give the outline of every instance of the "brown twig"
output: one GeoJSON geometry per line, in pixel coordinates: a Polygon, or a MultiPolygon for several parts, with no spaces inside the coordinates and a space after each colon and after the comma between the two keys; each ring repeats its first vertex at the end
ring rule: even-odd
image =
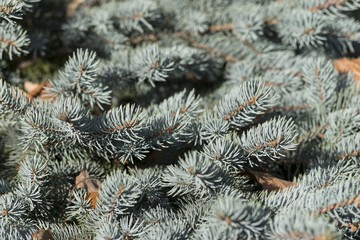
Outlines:
{"type": "Polygon", "coordinates": [[[338,208],[345,207],[343,206],[351,205],[360,206],[360,194],[353,198],[346,201],[345,201],[338,203],[333,204],[324,208],[319,211],[318,210],[318,214],[323,214],[329,212],[338,208]]]}
{"type": "Polygon", "coordinates": [[[339,6],[346,2],[346,0],[328,0],[327,2],[314,6],[308,9],[312,12],[314,12],[318,11],[323,10],[332,6],[339,6]]]}

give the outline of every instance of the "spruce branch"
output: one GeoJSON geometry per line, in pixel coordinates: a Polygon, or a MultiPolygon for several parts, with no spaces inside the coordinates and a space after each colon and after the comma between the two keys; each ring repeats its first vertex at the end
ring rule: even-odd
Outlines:
{"type": "Polygon", "coordinates": [[[316,47],[325,43],[325,38],[323,34],[325,31],[325,19],[320,16],[321,15],[314,14],[308,11],[300,10],[294,10],[294,11],[287,13],[281,20],[278,27],[279,34],[283,39],[287,43],[291,45],[295,48],[310,47],[316,47]],[[291,26],[291,29],[288,27],[291,26]]]}
{"type": "Polygon", "coordinates": [[[163,82],[169,77],[168,73],[174,70],[173,66],[174,62],[169,59],[160,52],[158,47],[156,45],[150,46],[146,48],[142,51],[135,55],[132,61],[133,70],[136,74],[138,78],[140,84],[146,80],[150,83],[152,87],[155,87],[155,82],[163,82]]]}
{"type": "Polygon", "coordinates": [[[294,141],[297,135],[296,132],[296,127],[291,119],[286,120],[286,118],[275,118],[256,127],[251,128],[245,133],[241,137],[240,141],[240,145],[249,156],[253,156],[260,161],[263,161],[261,157],[267,157],[273,160],[283,157],[286,152],[293,150],[297,147],[294,141]]]}
{"type": "Polygon", "coordinates": [[[105,213],[110,213],[118,215],[123,215],[128,214],[131,209],[135,207],[136,203],[140,200],[140,198],[143,194],[139,185],[139,183],[135,178],[124,173],[118,170],[109,175],[103,182],[99,200],[99,208],[105,213]]]}
{"type": "Polygon", "coordinates": [[[336,86],[336,79],[337,75],[331,63],[324,60],[320,59],[305,65],[303,70],[304,74],[304,80],[308,85],[309,99],[311,104],[315,104],[322,105],[326,106],[332,103],[334,99],[334,93],[336,86]]]}
{"type": "Polygon", "coordinates": [[[228,95],[226,95],[215,109],[219,113],[219,117],[221,117],[225,122],[229,122],[232,127],[237,128],[245,127],[254,120],[257,115],[263,114],[266,110],[274,105],[274,100],[277,98],[272,93],[270,88],[266,87],[262,81],[258,79],[254,79],[249,81],[245,82],[238,87],[234,88],[228,95]]]}
{"type": "Polygon", "coordinates": [[[89,104],[91,108],[96,105],[102,109],[104,104],[110,104],[110,96],[111,92],[101,82],[97,81],[98,73],[97,75],[99,60],[96,60],[96,56],[95,52],[90,52],[87,50],[78,49],[67,62],[64,68],[64,70],[60,71],[58,80],[51,83],[51,87],[47,89],[48,94],[53,97],[77,97],[85,104],[89,104]]]}
{"type": "Polygon", "coordinates": [[[208,218],[210,228],[200,229],[201,236],[207,238],[214,234],[213,230],[218,229],[218,235],[217,239],[224,239],[224,237],[230,238],[259,239],[262,237],[269,219],[269,215],[266,210],[255,204],[248,203],[242,199],[234,197],[221,197],[215,202],[218,203],[214,206],[212,214],[208,218]]]}
{"type": "Polygon", "coordinates": [[[238,145],[228,140],[216,139],[215,141],[211,142],[207,145],[204,146],[203,153],[207,156],[216,164],[227,170],[243,170],[244,165],[246,164],[246,160],[242,148],[238,145]]]}
{"type": "Polygon", "coordinates": [[[0,112],[2,117],[7,116],[11,118],[19,117],[20,115],[24,114],[25,110],[28,106],[29,104],[29,100],[24,93],[20,90],[11,86],[3,80],[1,78],[0,83],[0,112]]]}
{"type": "Polygon", "coordinates": [[[215,164],[203,155],[197,152],[193,152],[184,156],[186,157],[180,160],[179,165],[181,166],[170,166],[166,169],[162,178],[164,187],[170,187],[172,188],[168,191],[168,195],[175,196],[187,194],[191,194],[203,196],[207,194],[211,194],[212,191],[220,187],[220,185],[225,179],[223,178],[221,170],[217,168],[215,164]]]}
{"type": "Polygon", "coordinates": [[[25,54],[28,53],[26,49],[26,48],[29,44],[30,40],[27,36],[27,32],[19,26],[10,23],[0,22],[0,59],[3,59],[3,53],[5,52],[9,55],[10,61],[13,57],[13,55],[20,56],[21,54],[25,54]]]}
{"type": "Polygon", "coordinates": [[[14,0],[1,0],[0,3],[0,18],[2,18],[6,20],[11,23],[13,19],[21,19],[21,14],[23,13],[24,3],[20,1],[14,0]]]}

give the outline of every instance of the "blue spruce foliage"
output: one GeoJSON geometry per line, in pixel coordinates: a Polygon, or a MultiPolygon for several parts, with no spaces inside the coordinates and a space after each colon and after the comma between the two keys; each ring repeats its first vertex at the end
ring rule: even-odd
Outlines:
{"type": "Polygon", "coordinates": [[[360,90],[355,67],[348,73],[335,66],[344,58],[355,63],[360,54],[360,0],[352,0],[65,0],[0,0],[0,239],[111,240],[199,239],[204,240],[253,239],[312,239],[317,240],[360,239],[360,90]]]}

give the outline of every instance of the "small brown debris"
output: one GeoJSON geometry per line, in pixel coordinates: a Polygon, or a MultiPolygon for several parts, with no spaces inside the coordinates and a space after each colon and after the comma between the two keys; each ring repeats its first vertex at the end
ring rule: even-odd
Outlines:
{"type": "Polygon", "coordinates": [[[68,3],[67,7],[66,16],[69,18],[75,16],[77,9],[86,1],[84,0],[72,0],[68,3]]]}
{"type": "Polygon", "coordinates": [[[360,81],[360,58],[348,59],[350,58],[342,58],[334,61],[334,65],[336,70],[340,73],[353,73],[356,80],[360,81]]]}
{"type": "Polygon", "coordinates": [[[45,87],[49,87],[52,85],[48,82],[38,83],[34,83],[27,80],[24,83],[24,90],[27,92],[30,99],[30,100],[34,98],[39,97],[44,100],[52,100],[55,98],[53,97],[48,95],[47,91],[46,91],[45,87]]]}
{"type": "Polygon", "coordinates": [[[87,197],[88,201],[89,199],[91,204],[92,209],[96,207],[96,203],[99,195],[99,191],[101,183],[98,179],[91,178],[87,170],[84,170],[80,172],[80,174],[76,177],[75,182],[75,186],[78,190],[79,189],[81,188],[86,190],[88,194],[87,197]]]}
{"type": "Polygon", "coordinates": [[[298,185],[296,184],[298,183],[288,181],[275,177],[272,175],[268,173],[260,172],[249,170],[247,170],[248,174],[249,172],[263,188],[264,189],[270,191],[275,191],[282,190],[289,187],[298,185]]]}
{"type": "Polygon", "coordinates": [[[54,240],[54,239],[50,230],[49,229],[45,230],[44,229],[40,229],[40,230],[33,234],[32,235],[33,240],[54,240]]]}

